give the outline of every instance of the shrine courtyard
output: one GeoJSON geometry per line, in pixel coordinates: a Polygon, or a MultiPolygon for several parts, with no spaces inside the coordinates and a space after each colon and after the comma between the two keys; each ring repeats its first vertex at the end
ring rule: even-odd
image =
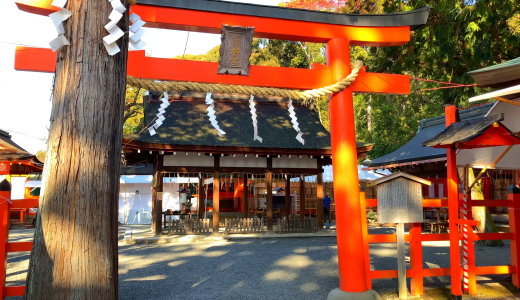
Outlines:
{"type": "MultiPolygon", "coordinates": [[[[203,243],[151,244],[126,245],[122,244],[125,228],[120,227],[119,261],[119,299],[325,299],[330,290],[338,285],[338,271],[336,237],[318,237],[284,238],[280,235],[275,239],[252,239],[203,243]]],[[[479,286],[477,297],[467,299],[520,299],[520,293],[514,292],[509,275],[495,275],[478,278],[479,286]]],[[[396,243],[370,244],[370,257],[373,270],[397,269],[396,243]]],[[[449,242],[423,242],[424,268],[449,267],[449,242]]],[[[7,286],[24,285],[29,257],[27,252],[9,253],[8,263],[7,286]]],[[[509,241],[503,241],[507,244],[503,247],[476,247],[476,258],[479,265],[501,265],[510,263],[509,241]]],[[[425,277],[425,294],[422,299],[448,299],[449,291],[450,277],[425,277]]],[[[397,279],[373,279],[373,289],[379,292],[383,299],[397,299],[397,279]]],[[[10,241],[28,241],[32,239],[33,231],[25,229],[12,229],[10,236],[10,241]]],[[[369,229],[370,234],[385,234],[396,233],[394,228],[378,227],[369,229]]],[[[21,296],[6,299],[21,299],[21,296]]]]}

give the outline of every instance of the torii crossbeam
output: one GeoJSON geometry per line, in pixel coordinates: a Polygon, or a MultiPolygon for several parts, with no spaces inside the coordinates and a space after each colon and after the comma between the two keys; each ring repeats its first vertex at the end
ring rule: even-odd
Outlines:
{"type": "MultiPolygon", "coordinates": [[[[350,15],[210,0],[138,0],[131,10],[138,14],[148,27],[212,33],[220,33],[223,24],[256,28],[254,37],[297,41],[327,43],[327,66],[315,65],[312,70],[251,66],[249,77],[229,75],[217,75],[217,63],[161,59],[144,57],[144,52],[130,52],[128,64],[128,74],[136,77],[167,80],[194,81],[212,83],[221,83],[299,89],[318,88],[335,83],[347,77],[351,71],[349,46],[353,45],[366,46],[397,46],[405,44],[410,40],[410,32],[426,23],[429,12],[429,7],[409,12],[377,15],[350,15]]],[[[332,96],[330,102],[330,115],[334,184],[337,221],[338,258],[340,275],[340,288],[329,293],[329,299],[373,299],[378,294],[369,289],[366,278],[364,247],[361,212],[358,176],[353,103],[353,92],[361,92],[395,94],[408,94],[410,89],[409,76],[368,73],[362,71],[352,86],[332,96]]],[[[34,71],[53,72],[56,59],[53,53],[45,49],[18,48],[16,55],[16,69],[34,71]]],[[[51,4],[53,0],[16,0],[18,7],[26,12],[47,15],[57,10],[51,4]]],[[[455,295],[461,295],[460,287],[453,290],[455,295]]]]}

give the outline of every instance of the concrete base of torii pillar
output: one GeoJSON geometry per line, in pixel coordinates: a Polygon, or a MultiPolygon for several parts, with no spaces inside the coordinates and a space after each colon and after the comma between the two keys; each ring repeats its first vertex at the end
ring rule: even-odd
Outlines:
{"type": "Polygon", "coordinates": [[[343,291],[338,288],[337,288],[333,290],[328,294],[327,300],[379,300],[380,298],[379,294],[376,291],[372,290],[368,290],[364,292],[347,292],[343,291]]]}

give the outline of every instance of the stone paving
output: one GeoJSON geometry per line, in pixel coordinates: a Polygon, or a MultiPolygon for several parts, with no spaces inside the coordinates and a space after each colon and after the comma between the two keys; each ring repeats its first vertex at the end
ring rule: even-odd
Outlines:
{"type": "MultiPolygon", "coordinates": [[[[121,227],[120,232],[119,261],[119,291],[120,299],[325,299],[329,291],[338,286],[337,248],[335,236],[323,237],[312,236],[304,238],[274,238],[233,240],[225,239],[202,243],[184,242],[169,244],[140,244],[124,245],[123,240],[125,228],[121,227]]],[[[396,250],[395,244],[371,244],[370,249],[372,269],[381,270],[397,268],[396,250]]],[[[425,242],[423,250],[426,268],[449,267],[448,242],[425,242]]],[[[24,284],[29,257],[28,253],[14,253],[9,255],[7,281],[8,286],[24,284]]],[[[509,245],[500,248],[476,247],[476,258],[478,266],[510,264],[509,245]]],[[[373,288],[390,300],[397,287],[397,281],[393,279],[373,280],[373,288]]],[[[449,285],[449,277],[434,277],[425,279],[425,284],[428,289],[439,287],[444,288],[449,285]]],[[[11,230],[10,240],[31,240],[34,230],[11,230]]],[[[479,283],[488,283],[496,280],[500,282],[510,282],[510,276],[479,277],[479,283]]],[[[370,228],[371,233],[377,234],[394,233],[394,228],[370,228]]],[[[480,299],[498,299],[506,296],[502,294],[499,298],[487,297],[480,299]]]]}

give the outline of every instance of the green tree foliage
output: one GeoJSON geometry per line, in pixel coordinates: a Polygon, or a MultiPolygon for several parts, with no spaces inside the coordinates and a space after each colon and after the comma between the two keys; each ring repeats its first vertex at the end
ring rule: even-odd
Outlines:
{"type": "MultiPolygon", "coordinates": [[[[351,59],[362,59],[370,72],[401,74],[407,74],[414,78],[469,84],[475,83],[467,72],[509,60],[520,56],[520,4],[518,0],[498,0],[494,1],[474,0],[459,1],[447,0],[390,0],[372,1],[354,0],[344,1],[322,0],[293,0],[284,2],[281,6],[323,10],[346,13],[390,13],[402,11],[408,11],[426,6],[432,7],[427,25],[412,33],[410,42],[400,47],[351,47],[351,59]]],[[[411,80],[412,94],[405,96],[359,94],[355,96],[356,130],[358,139],[376,144],[370,155],[373,159],[396,150],[413,137],[417,131],[420,120],[441,115],[445,104],[451,103],[461,107],[468,106],[467,98],[483,92],[479,87],[473,87],[420,91],[426,89],[437,87],[437,83],[411,80]]],[[[316,105],[324,109],[323,105],[316,105]]]]}
{"type": "Polygon", "coordinates": [[[144,128],[143,119],[144,114],[143,105],[143,97],[145,90],[140,88],[136,88],[127,86],[125,103],[124,116],[124,120],[123,134],[128,134],[137,133],[144,128]]]}

